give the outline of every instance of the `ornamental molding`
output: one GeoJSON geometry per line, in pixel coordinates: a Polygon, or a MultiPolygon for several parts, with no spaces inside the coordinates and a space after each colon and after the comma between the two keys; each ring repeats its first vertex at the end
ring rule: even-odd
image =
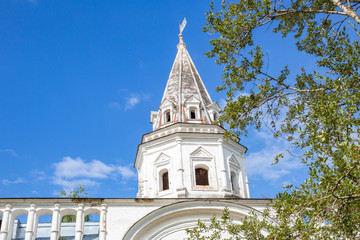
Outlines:
{"type": "Polygon", "coordinates": [[[213,158],[213,155],[206,150],[202,147],[201,146],[198,148],[190,154],[191,159],[192,158],[199,159],[209,159],[213,158]]]}
{"type": "Polygon", "coordinates": [[[230,166],[237,169],[240,169],[240,165],[236,158],[234,154],[231,154],[231,155],[228,159],[230,166]]]}
{"type": "Polygon", "coordinates": [[[171,157],[167,155],[162,152],[161,152],[155,160],[154,163],[154,165],[158,166],[160,165],[164,165],[169,163],[171,159],[171,157]]]}

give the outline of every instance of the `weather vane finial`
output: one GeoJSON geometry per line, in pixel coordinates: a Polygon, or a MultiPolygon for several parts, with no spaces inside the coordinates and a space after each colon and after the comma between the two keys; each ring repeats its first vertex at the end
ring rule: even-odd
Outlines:
{"type": "Polygon", "coordinates": [[[186,18],[184,18],[180,26],[180,22],[179,25],[180,34],[181,36],[182,32],[184,29],[187,23],[186,18]]]}
{"type": "Polygon", "coordinates": [[[183,38],[182,33],[187,23],[187,22],[185,17],[180,25],[180,21],[179,24],[179,32],[180,30],[179,39],[179,44],[177,46],[178,49],[182,48],[186,48],[186,44],[183,42],[183,38]]]}

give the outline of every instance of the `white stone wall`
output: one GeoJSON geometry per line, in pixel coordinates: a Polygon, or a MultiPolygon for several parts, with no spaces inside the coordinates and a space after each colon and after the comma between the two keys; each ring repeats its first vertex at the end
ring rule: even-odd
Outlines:
{"type": "Polygon", "coordinates": [[[138,170],[139,176],[139,190],[138,197],[152,198],[161,197],[175,197],[206,198],[232,196],[248,198],[249,195],[244,156],[246,148],[239,144],[231,141],[227,141],[223,139],[224,129],[216,125],[192,124],[183,124],[170,125],[167,129],[162,129],[143,136],[143,143],[139,146],[135,166],[138,170]],[[195,170],[196,166],[201,166],[208,170],[209,186],[197,186],[195,183],[195,170]],[[161,173],[168,170],[170,186],[169,190],[162,191],[161,186],[161,173]],[[231,170],[236,174],[236,184],[231,184],[231,170]],[[236,186],[239,189],[232,189],[232,185],[236,186]]]}
{"type": "MultiPolygon", "coordinates": [[[[64,215],[74,215],[77,217],[74,235],[77,240],[82,239],[84,232],[84,217],[89,214],[98,214],[100,217],[99,239],[104,240],[106,235],[106,219],[107,205],[101,203],[101,199],[93,200],[78,201],[70,199],[0,199],[0,214],[2,214],[2,222],[0,232],[0,240],[10,240],[14,234],[16,237],[16,232],[14,230],[14,222],[17,217],[23,215],[27,215],[25,234],[20,233],[18,234],[25,235],[25,240],[32,240],[36,238],[37,234],[39,217],[45,215],[52,215],[52,220],[50,226],[51,230],[50,239],[56,240],[60,237],[61,229],[61,220],[64,215]]],[[[25,229],[19,228],[23,231],[25,229]]]]}
{"type": "MultiPolygon", "coordinates": [[[[0,240],[10,240],[13,233],[12,226],[16,217],[24,214],[28,216],[27,223],[22,224],[26,240],[35,240],[37,228],[37,220],[39,216],[46,214],[52,215],[53,221],[47,226],[51,232],[51,240],[57,240],[61,231],[58,219],[65,215],[74,213],[79,217],[92,213],[100,213],[99,239],[104,240],[139,239],[143,240],[154,239],[182,239],[186,237],[185,228],[190,228],[195,226],[199,218],[207,223],[214,214],[221,215],[224,208],[228,207],[233,218],[238,222],[251,211],[262,211],[269,201],[256,199],[163,199],[159,198],[155,199],[32,199],[0,199],[0,213],[3,217],[0,234],[0,240]]],[[[81,240],[85,230],[84,218],[77,218],[74,228],[74,223],[70,224],[74,233],[74,239],[81,240]]],[[[45,228],[40,231],[47,231],[45,228]]]]}

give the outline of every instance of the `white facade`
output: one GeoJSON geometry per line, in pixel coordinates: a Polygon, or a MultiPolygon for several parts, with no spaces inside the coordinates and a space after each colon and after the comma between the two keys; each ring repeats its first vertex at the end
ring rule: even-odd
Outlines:
{"type": "MultiPolygon", "coordinates": [[[[100,214],[100,222],[98,226],[98,237],[92,239],[122,240],[139,239],[143,240],[156,239],[182,239],[186,237],[185,230],[187,228],[194,227],[199,219],[205,222],[209,222],[211,217],[215,214],[221,216],[223,209],[227,206],[232,217],[238,222],[252,211],[256,213],[262,211],[268,200],[260,199],[226,199],[222,198],[196,199],[164,199],[160,198],[154,199],[75,199],[36,199],[31,198],[27,199],[0,199],[0,213],[3,217],[1,227],[0,240],[10,240],[13,234],[12,229],[8,227],[14,224],[14,219],[18,216],[24,214],[28,215],[27,225],[24,228],[24,238],[12,238],[17,239],[35,240],[38,235],[36,231],[45,231],[37,227],[37,221],[39,217],[45,214],[50,214],[56,219],[61,219],[61,217],[70,213],[78,216],[93,213],[100,214]]],[[[67,227],[68,223],[64,224],[56,220],[50,224],[46,224],[50,229],[47,236],[43,234],[41,239],[48,239],[55,240],[59,239],[60,233],[64,233],[63,228],[67,227]]],[[[84,223],[83,218],[79,217],[73,229],[72,238],[67,238],[81,240],[86,232],[86,227],[89,223],[84,223]]],[[[68,235],[60,235],[66,238],[68,235]]]]}
{"type": "Polygon", "coordinates": [[[180,42],[177,46],[178,50],[158,111],[151,111],[150,119],[153,124],[153,131],[143,136],[142,141],[138,148],[135,164],[139,175],[139,189],[137,197],[142,198],[154,198],[158,197],[175,198],[208,198],[239,197],[250,198],[244,156],[247,149],[240,144],[229,140],[224,140],[223,135],[225,131],[221,126],[214,124],[221,109],[217,103],[212,101],[200,76],[187,50],[180,33],[180,42]]]}
{"type": "Polygon", "coordinates": [[[186,123],[176,123],[143,136],[143,143],[139,146],[137,156],[135,162],[135,166],[138,170],[139,178],[139,191],[137,197],[142,198],[154,198],[158,197],[175,198],[212,198],[235,197],[250,198],[244,156],[246,148],[236,142],[224,140],[223,137],[224,129],[218,125],[186,123]],[[202,185],[196,184],[196,171],[199,167],[208,171],[208,185],[202,185]],[[168,174],[169,189],[162,189],[163,182],[162,176],[166,171],[168,174]]]}
{"type": "Polygon", "coordinates": [[[138,148],[134,165],[138,171],[139,188],[136,199],[89,199],[44,198],[40,199],[27,198],[17,199],[0,198],[0,240],[23,239],[27,240],[46,239],[57,240],[61,237],[78,240],[87,239],[113,240],[122,239],[128,240],[169,239],[182,239],[186,237],[185,229],[196,226],[199,219],[207,223],[214,214],[221,215],[224,208],[228,207],[232,217],[238,222],[251,212],[260,213],[269,201],[264,199],[250,199],[249,189],[244,156],[247,148],[237,142],[224,139],[225,128],[214,123],[221,110],[218,104],[212,101],[187,51],[181,35],[178,50],[161,103],[158,110],[151,112],[150,120],[153,125],[153,131],[144,135],[138,148]],[[97,214],[100,220],[97,224],[84,222],[87,214],[97,214]],[[76,223],[60,223],[64,215],[76,215],[76,223]],[[46,224],[38,222],[41,215],[51,215],[52,222],[46,224]],[[15,219],[21,215],[27,215],[27,224],[18,224],[15,219]]]}

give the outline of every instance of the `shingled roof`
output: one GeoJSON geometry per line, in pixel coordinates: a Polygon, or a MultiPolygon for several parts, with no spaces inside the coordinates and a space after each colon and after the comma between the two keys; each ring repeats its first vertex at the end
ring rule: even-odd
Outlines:
{"type": "Polygon", "coordinates": [[[162,100],[162,103],[167,100],[171,102],[177,110],[177,114],[175,122],[185,122],[186,118],[184,115],[184,103],[192,97],[197,98],[200,102],[200,106],[203,110],[203,120],[205,124],[210,124],[211,122],[207,108],[209,106],[213,103],[198,72],[186,48],[186,45],[183,41],[183,37],[181,33],[179,36],[179,44],[177,45],[178,51],[173,64],[166,87],[164,93],[162,100]]]}

